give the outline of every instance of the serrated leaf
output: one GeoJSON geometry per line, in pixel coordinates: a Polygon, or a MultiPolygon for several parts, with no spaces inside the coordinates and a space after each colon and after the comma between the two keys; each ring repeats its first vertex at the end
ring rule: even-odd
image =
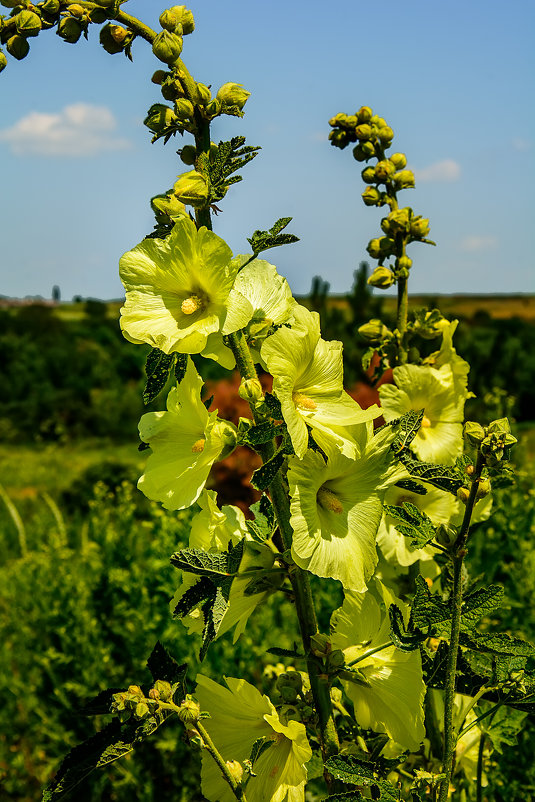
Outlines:
{"type": "Polygon", "coordinates": [[[378,790],[378,796],[372,797],[387,802],[398,802],[399,798],[399,794],[396,788],[389,782],[375,776],[376,774],[374,764],[366,761],[361,760],[351,755],[337,755],[329,758],[325,763],[325,767],[333,777],[340,780],[345,783],[359,786],[370,787],[378,790]]]}
{"type": "Polygon", "coordinates": [[[270,654],[281,657],[286,657],[296,659],[304,659],[305,655],[300,653],[296,650],[291,650],[280,647],[271,647],[266,650],[270,654]]]}
{"type": "Polygon", "coordinates": [[[275,743],[272,739],[268,739],[266,736],[262,736],[255,741],[252,746],[250,755],[249,759],[252,766],[267,749],[275,743]]]}
{"type": "Polygon", "coordinates": [[[402,506],[392,505],[384,505],[384,511],[394,519],[396,528],[399,533],[412,539],[410,545],[415,548],[423,548],[429,544],[434,538],[436,533],[436,529],[425,512],[421,511],[417,506],[409,502],[404,502],[402,506]]]}
{"type": "Polygon", "coordinates": [[[147,661],[147,666],[154,681],[161,680],[168,682],[172,685],[183,682],[187,671],[187,663],[179,664],[170,654],[160,641],[157,641],[147,661]]]}
{"type": "Polygon", "coordinates": [[[172,713],[166,711],[158,713],[148,720],[140,722],[128,722],[122,724],[116,719],[98,733],[72,749],[64,759],[55,776],[46,787],[43,793],[42,802],[55,802],[69,793],[94,770],[109,764],[121,758],[133,750],[135,746],[151,735],[172,713]]]}
{"type": "Polygon", "coordinates": [[[535,646],[528,642],[505,633],[483,633],[471,631],[472,632],[461,632],[460,637],[461,644],[477,651],[490,653],[498,656],[509,655],[519,657],[535,657],[535,646]]]}
{"type": "Polygon", "coordinates": [[[421,462],[413,458],[407,450],[403,449],[396,453],[400,460],[411,475],[420,479],[428,483],[437,488],[456,495],[459,488],[464,486],[465,476],[461,475],[458,469],[445,466],[421,462]]]}
{"type": "Polygon", "coordinates": [[[364,798],[358,790],[353,790],[353,791],[337,793],[324,798],[323,802],[359,802],[364,798]]]}
{"type": "Polygon", "coordinates": [[[391,604],[388,609],[390,621],[390,636],[395,646],[402,651],[413,651],[419,648],[419,645],[429,636],[420,630],[405,627],[403,616],[399,607],[395,604],[391,604]]]}
{"type": "Polygon", "coordinates": [[[481,701],[478,705],[478,710],[479,714],[487,712],[491,714],[488,717],[481,720],[480,726],[492,742],[494,748],[498,753],[503,754],[503,745],[514,746],[518,743],[518,734],[521,732],[524,720],[528,714],[524,711],[512,709],[504,705],[496,709],[495,704],[487,701],[481,701]]]}
{"type": "Polygon", "coordinates": [[[223,580],[236,572],[243,554],[244,542],[240,541],[227,552],[208,552],[202,549],[194,548],[187,548],[173,554],[170,559],[171,563],[177,568],[199,576],[204,576],[217,583],[223,580]]]}
{"type": "MultiPolygon", "coordinates": [[[[223,198],[228,187],[242,180],[241,176],[234,174],[257,156],[260,146],[245,146],[245,136],[237,136],[228,141],[220,141],[217,146],[217,150],[210,155],[210,159],[206,165],[209,173],[211,188],[211,199],[214,203],[223,198]]],[[[244,116],[237,107],[234,112],[228,109],[226,113],[233,113],[237,116],[244,116]]]]}
{"type": "Polygon", "coordinates": [[[174,372],[175,378],[178,384],[180,384],[184,377],[187,369],[189,359],[188,354],[175,353],[176,360],[175,358],[174,372]]]}
{"type": "Polygon", "coordinates": [[[231,585],[231,580],[226,580],[221,586],[215,587],[213,597],[209,599],[202,605],[201,610],[204,620],[204,625],[202,635],[202,646],[199,655],[199,660],[203,660],[212,641],[216,638],[222,621],[228,607],[228,601],[231,585]]]}
{"type": "Polygon", "coordinates": [[[124,690],[123,688],[110,688],[100,692],[83,706],[80,711],[84,715],[104,715],[110,713],[111,706],[113,699],[113,695],[124,690]]]}
{"type": "Polygon", "coordinates": [[[264,493],[260,500],[249,507],[254,516],[254,520],[246,520],[247,529],[255,541],[262,543],[272,536],[275,526],[273,509],[269,499],[264,493]]]}
{"type": "Polygon", "coordinates": [[[391,421],[389,425],[397,429],[396,439],[392,442],[391,448],[397,455],[403,450],[408,448],[420,429],[424,413],[424,409],[420,410],[411,410],[396,420],[391,421]]]}
{"type": "Polygon", "coordinates": [[[258,446],[271,441],[274,437],[283,433],[284,427],[282,424],[276,425],[268,421],[251,427],[244,432],[243,433],[240,439],[240,443],[256,448],[258,446]]]}
{"type": "Polygon", "coordinates": [[[407,490],[418,495],[426,495],[428,491],[424,486],[412,480],[408,479],[403,479],[396,482],[395,486],[399,488],[407,490]]]}
{"type": "Polygon", "coordinates": [[[252,474],[251,481],[252,486],[259,491],[263,491],[267,489],[282,466],[284,462],[285,456],[283,450],[279,449],[270,460],[266,462],[252,474]]]}
{"type": "Polygon", "coordinates": [[[504,594],[504,590],[502,586],[496,585],[491,585],[486,588],[479,589],[472,593],[466,595],[463,599],[461,625],[464,630],[472,630],[481,618],[501,606],[504,594]]]}
{"type": "Polygon", "coordinates": [[[257,230],[247,240],[251,246],[253,253],[255,257],[262,252],[271,248],[286,244],[291,244],[300,240],[297,236],[290,234],[283,234],[279,233],[291,222],[292,217],[284,217],[276,221],[269,231],[257,230]]]}
{"type": "Polygon", "coordinates": [[[264,401],[270,413],[271,417],[275,420],[283,420],[281,405],[279,401],[272,393],[266,392],[264,397],[264,401]]]}
{"type": "Polygon", "coordinates": [[[178,618],[182,618],[190,613],[209,598],[213,596],[214,583],[208,577],[204,576],[199,578],[197,582],[186,590],[178,601],[173,610],[173,617],[178,618]]]}
{"type": "Polygon", "coordinates": [[[142,395],[143,403],[147,404],[156,398],[166,385],[171,371],[174,365],[176,358],[176,354],[166,354],[159,349],[153,348],[148,354],[145,366],[147,381],[142,395]]]}

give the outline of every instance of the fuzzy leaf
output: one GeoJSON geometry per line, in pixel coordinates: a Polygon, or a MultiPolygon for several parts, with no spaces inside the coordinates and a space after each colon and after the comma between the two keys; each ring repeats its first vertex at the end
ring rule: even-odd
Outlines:
{"type": "Polygon", "coordinates": [[[262,736],[255,741],[252,746],[249,760],[254,767],[254,764],[259,758],[269,747],[273,745],[273,740],[269,739],[264,736],[262,736]]]}
{"type": "Polygon", "coordinates": [[[403,449],[397,453],[399,458],[410,474],[432,485],[437,488],[456,495],[459,488],[464,485],[465,478],[457,468],[421,462],[413,458],[408,450],[403,449]]]}
{"type": "Polygon", "coordinates": [[[351,784],[359,786],[372,788],[372,798],[384,800],[388,802],[399,802],[399,793],[389,781],[377,778],[374,764],[349,755],[337,755],[329,758],[325,763],[325,768],[336,778],[347,784],[351,784]]]}
{"type": "Polygon", "coordinates": [[[396,647],[403,651],[412,651],[419,648],[419,645],[429,636],[420,630],[405,626],[402,613],[399,607],[395,604],[391,604],[388,609],[390,621],[390,636],[396,647]]]}
{"type": "Polygon", "coordinates": [[[266,651],[271,654],[281,657],[286,657],[298,659],[304,659],[305,655],[301,654],[296,650],[291,650],[285,649],[281,647],[269,647],[266,651]]]}
{"type": "Polygon", "coordinates": [[[324,798],[323,802],[359,802],[364,798],[358,790],[353,790],[353,791],[337,793],[324,798]]]}
{"type": "Polygon", "coordinates": [[[174,372],[175,378],[178,384],[180,384],[184,377],[187,369],[188,361],[188,355],[186,354],[177,353],[175,355],[176,359],[174,368],[174,372]]]}
{"type": "Polygon", "coordinates": [[[286,244],[291,244],[300,240],[297,236],[290,234],[283,234],[279,233],[291,222],[292,217],[286,217],[278,219],[275,223],[268,231],[256,230],[248,240],[255,256],[264,251],[271,248],[286,244]]]}
{"type": "Polygon", "coordinates": [[[173,611],[173,617],[178,618],[182,618],[190,613],[209,598],[213,597],[214,587],[214,583],[208,577],[203,576],[193,585],[187,589],[178,601],[173,611]]]}
{"type": "Polygon", "coordinates": [[[421,495],[427,495],[427,489],[422,485],[412,480],[408,479],[404,479],[397,481],[395,486],[409,491],[416,494],[421,495]]]}
{"type": "Polygon", "coordinates": [[[481,618],[496,609],[500,607],[503,600],[504,590],[502,586],[496,585],[491,585],[486,588],[482,588],[465,596],[463,600],[461,625],[464,630],[472,630],[481,618]]]}
{"type": "Polygon", "coordinates": [[[273,509],[269,499],[264,493],[260,500],[249,507],[254,516],[254,520],[250,520],[246,521],[247,529],[255,541],[262,543],[272,536],[275,525],[273,509]]]}
{"type": "Polygon", "coordinates": [[[423,548],[429,544],[435,537],[436,530],[427,514],[419,509],[417,506],[409,502],[404,502],[402,506],[384,505],[384,511],[396,521],[396,527],[397,531],[406,537],[412,538],[410,545],[415,548],[423,548]]]}
{"type": "Polygon", "coordinates": [[[259,491],[263,491],[267,489],[282,466],[285,458],[283,450],[279,449],[270,460],[265,463],[252,474],[251,481],[252,486],[259,491]]]}
{"type": "Polygon", "coordinates": [[[216,637],[222,621],[228,607],[228,600],[232,581],[228,580],[220,586],[214,588],[213,596],[202,605],[201,609],[204,619],[204,626],[202,634],[202,646],[198,658],[202,661],[206,655],[209,645],[216,637]]]}
{"type": "Polygon", "coordinates": [[[207,577],[217,584],[236,572],[242,557],[244,544],[241,540],[236,546],[231,548],[229,552],[208,552],[202,549],[192,548],[187,548],[173,554],[170,560],[175,567],[193,574],[207,577]]]}
{"type": "Polygon", "coordinates": [[[498,656],[509,655],[517,657],[535,657],[535,645],[516,637],[503,633],[481,633],[472,631],[470,632],[461,632],[460,639],[461,644],[477,651],[490,653],[498,656]]]}
{"type": "Polygon", "coordinates": [[[149,353],[146,360],[145,368],[147,380],[142,397],[144,404],[147,404],[156,398],[166,385],[171,371],[175,363],[176,358],[176,354],[166,354],[159,349],[153,348],[149,353]]]}
{"type": "Polygon", "coordinates": [[[147,661],[147,666],[151,674],[154,681],[161,680],[169,682],[171,685],[183,682],[187,671],[187,665],[183,664],[179,665],[176,661],[158,640],[150,656],[147,661]]]}
{"type": "Polygon", "coordinates": [[[398,419],[391,421],[389,425],[397,428],[397,435],[390,448],[397,454],[408,448],[416,436],[420,428],[424,413],[424,409],[419,410],[411,410],[398,419]]]}
{"type": "Polygon", "coordinates": [[[268,409],[271,416],[274,420],[283,420],[283,417],[280,402],[272,393],[266,392],[264,397],[264,401],[268,409]]]}
{"type": "Polygon", "coordinates": [[[228,141],[219,141],[216,152],[211,154],[208,166],[211,188],[211,202],[217,202],[223,198],[229,186],[242,180],[241,176],[233,174],[254,159],[261,147],[256,146],[245,146],[245,136],[237,136],[228,141]]]}
{"type": "Polygon", "coordinates": [[[248,429],[241,435],[240,442],[241,444],[248,445],[254,448],[271,441],[274,437],[283,433],[284,429],[284,425],[273,425],[271,422],[267,421],[260,424],[253,426],[248,429]]]}

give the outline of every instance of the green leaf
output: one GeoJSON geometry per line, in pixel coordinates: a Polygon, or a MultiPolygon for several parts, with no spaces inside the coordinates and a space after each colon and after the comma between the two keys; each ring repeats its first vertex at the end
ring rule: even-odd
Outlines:
{"type": "Polygon", "coordinates": [[[203,576],[193,585],[187,589],[178,601],[173,610],[173,617],[178,618],[182,618],[190,613],[202,603],[213,596],[214,588],[214,583],[208,577],[203,576]]]}
{"type": "Polygon", "coordinates": [[[461,644],[477,651],[490,653],[498,656],[509,655],[519,657],[535,657],[535,646],[528,642],[505,633],[481,633],[472,631],[470,632],[461,632],[460,637],[461,644]]]}
{"type": "Polygon", "coordinates": [[[418,495],[427,495],[427,489],[422,485],[412,480],[408,479],[403,479],[398,481],[395,486],[409,491],[418,495]]]}
{"type": "Polygon", "coordinates": [[[174,365],[176,358],[176,354],[166,354],[159,349],[153,348],[149,353],[146,360],[145,368],[147,380],[142,397],[144,404],[147,404],[156,398],[166,385],[171,371],[174,365]]]}
{"type": "Polygon", "coordinates": [[[391,421],[388,425],[396,427],[398,431],[395,439],[391,445],[391,449],[397,454],[406,449],[407,449],[416,436],[420,428],[424,413],[424,409],[419,410],[411,410],[398,419],[391,421]]]}
{"type": "Polygon", "coordinates": [[[168,682],[172,685],[178,683],[183,683],[187,672],[187,664],[180,664],[176,661],[159,641],[157,641],[150,656],[147,661],[147,666],[151,674],[154,681],[161,680],[168,682]]]}
{"type": "Polygon", "coordinates": [[[337,793],[324,798],[323,802],[358,802],[364,798],[358,790],[353,790],[353,791],[337,793]]]}
{"type": "Polygon", "coordinates": [[[283,420],[282,409],[279,400],[272,393],[266,392],[264,397],[264,401],[268,409],[271,416],[274,420],[283,420]]]}
{"type": "MultiPolygon", "coordinates": [[[[461,637],[465,636],[466,645],[470,646],[469,639],[481,644],[485,642],[492,643],[492,638],[498,638],[497,643],[511,643],[510,635],[483,635],[474,629],[479,620],[500,605],[503,598],[503,587],[496,585],[491,585],[467,595],[463,601],[461,611],[461,637]]],[[[432,594],[423,578],[419,576],[415,579],[416,590],[411,609],[411,623],[422,630],[429,627],[440,635],[448,635],[451,627],[452,608],[450,601],[445,601],[437,594],[432,594]]],[[[527,651],[508,652],[504,645],[503,653],[527,654],[527,651]]],[[[532,647],[527,642],[516,639],[523,646],[518,648],[532,647]]]]}
{"type": "Polygon", "coordinates": [[[300,653],[296,650],[291,650],[280,647],[269,647],[266,651],[271,654],[281,657],[286,657],[296,659],[305,659],[305,655],[300,653]]]}
{"type": "Polygon", "coordinates": [[[90,774],[94,769],[103,767],[121,758],[133,750],[140,743],[152,734],[172,713],[168,711],[162,711],[149,719],[139,722],[129,722],[121,724],[117,718],[98,733],[72,749],[62,762],[54,778],[46,787],[43,793],[42,802],[54,802],[61,799],[90,774]]]}
{"type": "Polygon", "coordinates": [[[201,609],[204,619],[204,626],[202,634],[202,646],[199,655],[199,660],[203,660],[212,641],[216,638],[222,621],[228,607],[228,600],[232,581],[228,580],[220,586],[214,588],[213,596],[202,605],[201,609]]]}
{"type": "Polygon", "coordinates": [[[297,236],[290,234],[283,234],[279,233],[291,222],[292,217],[285,217],[277,220],[273,226],[268,231],[256,230],[248,240],[247,240],[251,246],[255,257],[262,252],[268,249],[282,245],[294,243],[300,240],[297,236]]]}
{"type": "Polygon", "coordinates": [[[406,537],[411,538],[410,546],[414,548],[424,548],[435,538],[436,530],[429,517],[415,505],[409,502],[404,502],[402,506],[383,505],[385,512],[393,518],[396,523],[396,527],[397,531],[406,537]]]}
{"type": "Polygon", "coordinates": [[[267,489],[282,466],[284,462],[285,457],[283,449],[280,447],[271,459],[266,462],[252,474],[251,481],[252,486],[259,491],[263,491],[267,489]]]}
{"type": "Polygon", "coordinates": [[[172,555],[170,561],[175,567],[193,574],[207,577],[217,584],[236,572],[243,554],[244,542],[240,541],[236,546],[231,548],[229,552],[208,552],[202,549],[194,548],[186,548],[172,555]]]}
{"type": "Polygon", "coordinates": [[[175,356],[176,357],[175,361],[174,372],[175,378],[178,384],[180,384],[184,377],[187,369],[188,361],[188,354],[177,353],[175,356]]]}
{"type": "Polygon", "coordinates": [[[271,537],[276,526],[274,518],[273,508],[269,499],[264,493],[260,500],[249,508],[254,515],[254,520],[246,520],[247,529],[255,541],[262,543],[267,539],[271,537]]]}
{"type": "Polygon", "coordinates": [[[325,767],[333,777],[345,783],[372,788],[373,798],[384,800],[388,802],[396,802],[400,799],[398,791],[389,781],[378,778],[374,764],[360,759],[352,755],[337,755],[329,758],[325,763],[325,767]]]}
{"type": "Polygon", "coordinates": [[[446,634],[449,630],[449,625],[451,618],[452,611],[449,603],[444,601],[436,594],[432,595],[424,577],[418,576],[415,578],[416,592],[412,603],[411,610],[410,621],[411,625],[423,630],[430,628],[439,634],[446,634]],[[447,622],[446,626],[440,626],[445,622],[447,622]]]}
{"type": "Polygon", "coordinates": [[[479,589],[472,593],[466,595],[463,599],[461,625],[464,630],[472,630],[481,618],[500,607],[503,601],[504,591],[503,587],[499,585],[491,585],[486,588],[479,589]]]}
{"type": "Polygon", "coordinates": [[[480,726],[492,742],[494,748],[501,754],[503,754],[503,745],[514,746],[518,743],[517,735],[521,732],[525,718],[528,714],[524,711],[511,709],[504,705],[491,712],[495,706],[494,702],[482,701],[477,705],[479,714],[488,712],[489,716],[481,720],[480,726]]]}
{"type": "Polygon", "coordinates": [[[421,462],[413,458],[408,450],[402,449],[396,453],[403,464],[411,475],[420,479],[442,490],[456,495],[459,488],[464,486],[466,476],[461,473],[456,467],[449,467],[441,465],[437,465],[421,462]]]}
{"type": "Polygon", "coordinates": [[[245,146],[245,136],[237,136],[228,141],[220,141],[215,152],[211,152],[207,166],[209,174],[211,189],[211,202],[217,202],[223,198],[229,186],[242,180],[241,176],[234,174],[257,156],[260,146],[245,146]]]}
{"type": "Polygon", "coordinates": [[[262,736],[255,741],[252,746],[250,755],[249,759],[252,766],[267,749],[274,744],[273,740],[269,739],[265,736],[262,736]]]}
{"type": "Polygon", "coordinates": [[[395,646],[402,651],[413,651],[419,648],[420,643],[427,639],[428,635],[420,630],[409,627],[405,627],[403,616],[399,607],[395,604],[391,604],[388,609],[390,621],[390,636],[395,646]]]}
{"type": "Polygon", "coordinates": [[[285,428],[283,424],[275,425],[272,422],[267,421],[251,427],[241,434],[240,440],[240,444],[248,445],[254,448],[271,441],[276,436],[282,434],[285,428]]]}

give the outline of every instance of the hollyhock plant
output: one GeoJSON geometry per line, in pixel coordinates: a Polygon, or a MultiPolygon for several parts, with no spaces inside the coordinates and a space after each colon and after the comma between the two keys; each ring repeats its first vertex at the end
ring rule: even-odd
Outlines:
{"type": "MultiPolygon", "coordinates": [[[[203,711],[207,711],[211,717],[204,722],[207,731],[225,760],[242,762],[250,757],[252,745],[263,736],[272,743],[254,763],[253,774],[246,787],[247,802],[304,802],[304,789],[307,776],[306,764],[312,756],[304,725],[291,719],[284,723],[269,698],[243,679],[225,678],[227,688],[198,673],[196,695],[203,711]]],[[[210,756],[203,752],[202,759],[201,781],[203,793],[210,802],[230,802],[235,798],[210,756]]]]}
{"type": "Polygon", "coordinates": [[[230,453],[236,441],[235,428],[230,422],[218,420],[217,411],[209,413],[201,400],[200,392],[203,382],[190,358],[184,378],[178,386],[171,389],[167,399],[167,411],[149,412],[142,416],[139,425],[139,434],[142,441],[149,444],[152,451],[143,474],[138,481],[138,487],[149,499],[162,502],[164,508],[171,510],[185,509],[197,500],[205,484],[213,462],[224,453],[230,453]]]}

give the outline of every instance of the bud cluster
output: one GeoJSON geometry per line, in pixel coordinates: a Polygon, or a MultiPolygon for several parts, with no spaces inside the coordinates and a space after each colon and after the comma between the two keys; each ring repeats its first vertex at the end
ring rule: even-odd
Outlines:
{"type": "Polygon", "coordinates": [[[488,426],[484,427],[477,423],[469,421],[465,423],[463,434],[466,441],[471,445],[476,447],[484,458],[485,464],[489,467],[496,467],[504,458],[507,459],[509,450],[513,445],[517,443],[517,439],[511,434],[510,425],[507,418],[500,418],[490,423],[488,426]]]}
{"type": "Polygon", "coordinates": [[[146,697],[140,686],[136,685],[132,685],[128,687],[127,691],[120,692],[113,694],[111,708],[111,712],[117,713],[121,723],[132,719],[142,721],[147,718],[156,714],[160,707],[161,702],[168,702],[172,701],[172,689],[169,683],[161,680],[157,680],[146,697]]]}

